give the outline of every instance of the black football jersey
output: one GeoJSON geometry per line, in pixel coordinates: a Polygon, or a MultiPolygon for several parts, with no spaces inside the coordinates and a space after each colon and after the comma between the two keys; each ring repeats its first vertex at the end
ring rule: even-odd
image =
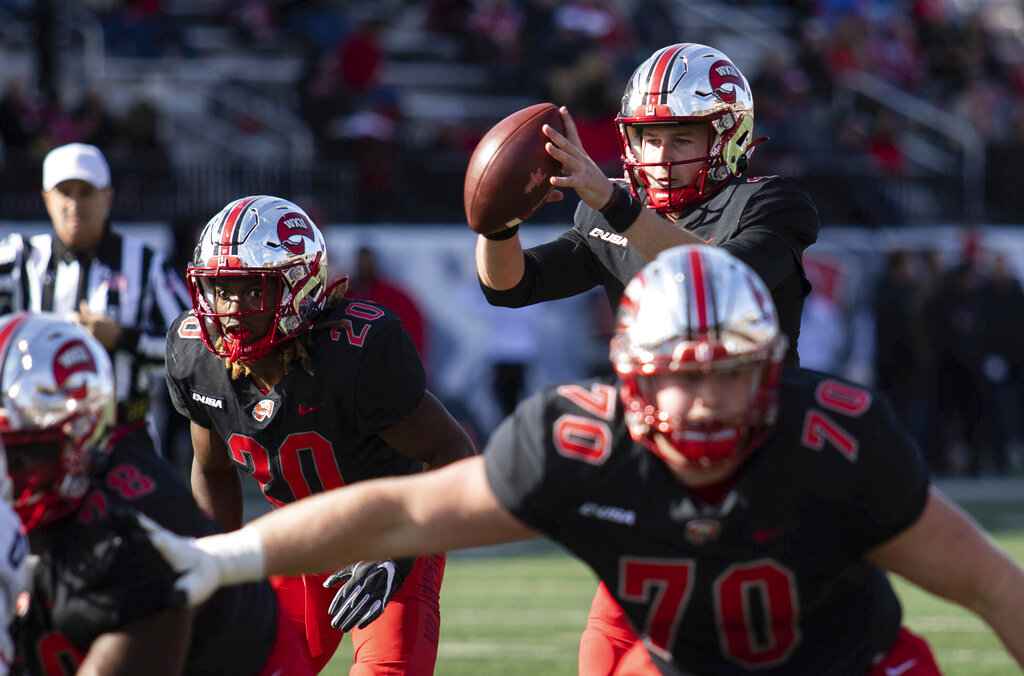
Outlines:
{"type": "Polygon", "coordinates": [[[182,313],[168,334],[167,369],[169,392],[177,410],[200,426],[215,430],[225,441],[237,465],[260,482],[264,495],[279,505],[363,479],[422,471],[422,465],[393,450],[377,433],[412,415],[425,393],[425,372],[415,346],[395,313],[373,303],[345,299],[307,332],[314,376],[296,365],[272,391],[264,393],[248,378],[232,379],[222,360],[207,350],[198,333],[198,320],[190,313],[182,313]]]}
{"type": "MultiPolygon", "coordinates": [[[[750,266],[763,280],[770,290],[778,312],[781,328],[790,340],[788,359],[797,364],[797,345],[804,299],[811,288],[803,270],[802,251],[816,241],[819,228],[818,212],[808,193],[796,179],[777,177],[757,177],[748,179],[734,179],[720,192],[684,213],[675,224],[693,233],[709,244],[722,247],[750,266]]],[[[499,291],[480,285],[489,302],[494,305],[518,307],[579,294],[602,285],[612,308],[616,308],[626,285],[644,265],[644,259],[628,244],[628,233],[617,234],[598,211],[580,202],[575,214],[573,227],[551,242],[525,250],[526,271],[520,283],[511,289],[499,291]]]]}
{"type": "Polygon", "coordinates": [[[882,394],[824,374],[793,368],[784,372],[778,423],[774,433],[739,470],[729,492],[717,504],[707,504],[678,481],[654,455],[631,439],[625,427],[614,378],[550,387],[523,403],[494,433],[484,453],[489,483],[500,500],[518,519],[550,536],[592,567],[657,654],[665,655],[684,670],[705,674],[861,674],[894,642],[901,620],[901,608],[884,572],[860,558],[868,550],[888,540],[914,522],[923,510],[929,483],[925,465],[882,394]]]}
{"type": "MultiPolygon", "coordinates": [[[[98,635],[114,631],[136,619],[165,609],[176,576],[153,548],[130,533],[130,525],[115,516],[115,510],[126,507],[143,512],[172,531],[185,535],[200,536],[218,532],[216,524],[202,513],[174,469],[147,449],[137,444],[135,435],[124,435],[108,456],[96,456],[90,468],[91,488],[76,513],[31,536],[38,559],[33,570],[33,587],[27,613],[18,619],[12,631],[18,648],[18,668],[14,671],[43,676],[72,676],[98,635]]],[[[245,676],[257,673],[267,660],[276,637],[278,610],[277,598],[269,583],[259,582],[226,588],[216,593],[195,616],[186,673],[197,675],[235,674],[245,676]]]]}

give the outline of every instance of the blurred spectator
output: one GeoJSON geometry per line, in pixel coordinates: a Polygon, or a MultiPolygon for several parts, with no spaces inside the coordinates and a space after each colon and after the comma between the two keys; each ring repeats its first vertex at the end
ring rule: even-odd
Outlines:
{"type": "Polygon", "coordinates": [[[980,457],[975,451],[983,441],[983,398],[982,361],[988,350],[985,344],[985,317],[982,281],[974,263],[968,259],[960,263],[943,278],[927,309],[929,331],[937,354],[937,421],[939,426],[933,467],[939,471],[954,474],[978,474],[980,457]]]}
{"type": "Polygon", "coordinates": [[[885,268],[876,285],[873,306],[875,317],[875,385],[888,395],[898,415],[924,449],[927,440],[916,423],[913,409],[928,393],[923,391],[920,373],[922,365],[916,328],[921,320],[918,301],[919,291],[913,275],[911,253],[897,249],[889,254],[885,268]]]}
{"type": "Polygon", "coordinates": [[[996,253],[992,259],[989,277],[984,287],[986,344],[988,350],[984,358],[982,370],[987,383],[985,407],[987,427],[990,431],[990,443],[993,468],[1001,474],[1011,467],[1016,471],[1022,471],[1024,432],[1021,419],[1024,409],[1024,343],[1021,339],[1024,334],[1024,294],[1018,281],[1013,275],[1006,257],[996,253]]]}
{"type": "Polygon", "coordinates": [[[115,134],[115,122],[108,109],[107,103],[103,95],[99,91],[94,91],[87,96],[74,112],[74,116],[78,120],[80,138],[81,142],[104,147],[110,146],[114,140],[115,134]]]}
{"type": "Polygon", "coordinates": [[[20,80],[14,79],[9,82],[0,101],[0,139],[8,150],[28,148],[42,132],[41,108],[37,100],[31,96],[26,86],[20,80]]]}
{"type": "Polygon", "coordinates": [[[492,92],[509,94],[521,92],[525,83],[521,80],[524,74],[520,66],[522,59],[523,32],[525,21],[522,11],[513,0],[476,0],[467,20],[467,25],[471,39],[474,60],[488,65],[492,92]]]}
{"type": "Polygon", "coordinates": [[[384,57],[381,45],[381,33],[386,24],[385,19],[371,16],[362,18],[356,22],[352,31],[341,40],[335,52],[336,81],[343,89],[347,95],[355,99],[367,96],[379,84],[380,72],[384,57]]]}
{"type": "Polygon", "coordinates": [[[347,297],[379,303],[393,311],[398,315],[417,348],[429,377],[429,352],[426,319],[416,300],[396,283],[381,272],[376,252],[368,247],[361,247],[357,253],[355,274],[349,280],[347,297]]]}
{"type": "Polygon", "coordinates": [[[680,42],[681,28],[677,19],[679,5],[671,0],[637,0],[632,7],[630,18],[631,31],[634,41],[634,49],[641,55],[649,54],[664,46],[680,42]]]}

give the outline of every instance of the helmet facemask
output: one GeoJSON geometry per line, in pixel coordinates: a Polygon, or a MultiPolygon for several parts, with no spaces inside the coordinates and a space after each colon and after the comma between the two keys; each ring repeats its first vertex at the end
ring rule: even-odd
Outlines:
{"type": "Polygon", "coordinates": [[[230,361],[253,362],[264,358],[275,348],[304,332],[324,305],[327,288],[326,248],[322,236],[302,210],[290,202],[274,197],[261,196],[247,198],[231,203],[209,222],[203,232],[186,276],[193,302],[193,311],[200,321],[202,338],[209,351],[230,361]],[[237,292],[240,285],[248,285],[241,297],[237,292]]]}
{"type": "MultiPolygon", "coordinates": [[[[743,115],[738,125],[732,123],[733,116],[729,114],[707,123],[709,132],[703,156],[685,160],[656,162],[643,162],[644,152],[643,128],[652,124],[619,124],[620,136],[623,147],[623,166],[633,194],[637,197],[646,196],[645,207],[667,214],[679,213],[717,193],[733,178],[746,169],[748,158],[757,142],[750,143],[752,120],[743,115]],[[699,163],[699,167],[693,178],[685,185],[666,189],[651,183],[649,172],[658,167],[663,167],[665,175],[672,177],[674,168],[699,163]],[[718,131],[727,124],[727,130],[718,131]]],[[[691,119],[676,123],[664,122],[653,123],[659,126],[670,126],[674,124],[695,124],[691,119]]]]}
{"type": "MultiPolygon", "coordinates": [[[[775,399],[779,368],[766,368],[762,362],[738,368],[753,371],[746,400],[732,412],[690,421],[683,416],[670,414],[658,407],[656,381],[653,376],[631,375],[623,377],[620,392],[625,408],[625,421],[632,437],[670,465],[680,465],[680,458],[664,452],[656,437],[660,436],[681,458],[686,466],[710,471],[741,462],[762,442],[774,423],[775,399]]],[[[685,378],[686,371],[655,371],[660,374],[672,373],[685,378]]]]}
{"type": "Polygon", "coordinates": [[[668,214],[679,213],[708,198],[724,188],[731,179],[744,171],[754,147],[765,139],[753,140],[753,101],[749,85],[741,73],[722,52],[703,45],[684,43],[660,49],[635,71],[626,88],[617,120],[623,152],[624,171],[635,197],[646,198],[646,207],[668,214]],[[709,126],[707,148],[704,157],[673,163],[644,163],[641,128],[646,125],[668,125],[672,124],[705,124],[709,126]],[[651,185],[644,169],[663,165],[670,171],[672,166],[701,162],[701,168],[687,185],[666,189],[651,185]]]}
{"type": "MultiPolygon", "coordinates": [[[[77,510],[89,487],[87,475],[91,449],[78,446],[60,428],[17,433],[2,433],[10,468],[10,479],[12,483],[12,504],[28,532],[55,522],[77,510]]],[[[65,427],[75,426],[69,422],[65,427]]]]}

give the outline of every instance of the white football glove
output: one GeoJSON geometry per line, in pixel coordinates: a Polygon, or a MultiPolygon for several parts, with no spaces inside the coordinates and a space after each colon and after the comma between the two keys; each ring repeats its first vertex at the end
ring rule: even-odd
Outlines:
{"type": "Polygon", "coordinates": [[[180,574],[173,588],[184,596],[184,605],[194,607],[203,603],[221,587],[259,580],[265,577],[265,571],[262,540],[258,532],[247,527],[228,533],[196,538],[177,535],[161,526],[144,514],[136,513],[138,524],[146,531],[146,537],[173,570],[180,574]]]}
{"type": "Polygon", "coordinates": [[[412,569],[415,559],[403,559],[398,561],[387,560],[380,562],[360,562],[337,571],[324,581],[323,585],[326,589],[342,583],[327,612],[332,616],[331,625],[343,632],[348,632],[355,628],[364,628],[383,613],[386,606],[412,569]]]}

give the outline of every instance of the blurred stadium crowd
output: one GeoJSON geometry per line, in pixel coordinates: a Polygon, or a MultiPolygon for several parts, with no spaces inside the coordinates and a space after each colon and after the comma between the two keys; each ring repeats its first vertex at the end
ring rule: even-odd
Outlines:
{"type": "MultiPolygon", "coordinates": [[[[688,39],[717,45],[731,55],[755,87],[758,132],[773,139],[759,150],[756,171],[801,176],[823,209],[824,223],[880,225],[945,221],[1016,221],[1020,197],[1006,186],[1007,161],[1024,138],[1024,57],[1021,6],[1009,0],[749,0],[737,3],[660,0],[461,0],[316,2],[296,0],[1,0],[0,44],[5,56],[0,122],[8,187],[51,146],[80,139],[105,147],[123,175],[168,169],[177,217],[187,217],[199,182],[230,181],[232,161],[290,167],[291,175],[313,171],[306,183],[333,182],[340,199],[325,200],[324,211],[337,221],[460,221],[458,190],[465,161],[478,138],[499,118],[529,102],[548,99],[571,107],[595,160],[616,172],[619,151],[613,120],[624,80],[639,61],[658,46],[688,39]],[[200,161],[211,173],[190,182],[181,175],[200,161]]],[[[123,191],[121,213],[128,217],[167,217],[168,202],[123,191]]],[[[10,198],[4,210],[17,218],[26,205],[10,198]]]]}
{"type": "MultiPolygon", "coordinates": [[[[38,221],[46,217],[38,194],[41,160],[50,148],[72,141],[93,143],[105,151],[115,176],[114,221],[162,222],[176,230],[182,266],[198,228],[220,205],[245,193],[281,194],[303,204],[320,224],[462,223],[462,175],[474,145],[494,122],[520,107],[545,99],[570,107],[588,151],[610,176],[621,172],[619,138],[613,122],[625,80],[639,62],[660,45],[689,40],[713,44],[732,56],[755,88],[756,132],[772,139],[758,149],[751,171],[792,175],[804,182],[819,206],[825,238],[831,227],[970,226],[1021,223],[1024,203],[1015,161],[1024,144],[1024,21],[1020,2],[1005,0],[749,0],[739,2],[646,0],[0,0],[0,222],[38,221]]],[[[807,312],[825,312],[819,340],[802,339],[801,344],[822,349],[804,361],[876,384],[889,391],[941,474],[1024,472],[1022,349],[1024,299],[1013,273],[1024,257],[994,256],[984,242],[975,245],[890,247],[861,273],[856,292],[838,292],[822,278],[807,312]],[[829,311],[840,314],[844,338],[828,341],[829,311]],[[859,342],[871,342],[873,358],[857,358],[859,342]],[[872,317],[867,327],[854,325],[862,309],[872,317]]],[[[536,221],[568,224],[575,200],[543,208],[536,221]]],[[[805,317],[805,334],[813,335],[816,317],[805,317]]]]}

